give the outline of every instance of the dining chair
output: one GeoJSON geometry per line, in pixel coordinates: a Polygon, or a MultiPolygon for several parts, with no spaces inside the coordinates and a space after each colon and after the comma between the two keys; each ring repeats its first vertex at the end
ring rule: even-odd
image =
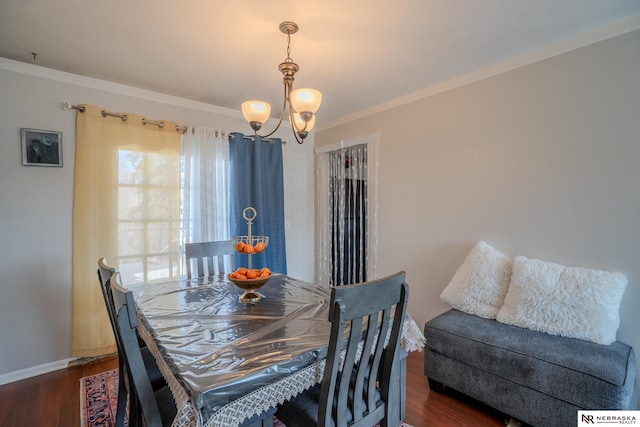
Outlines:
{"type": "Polygon", "coordinates": [[[233,266],[233,261],[234,249],[230,240],[225,240],[221,241],[202,242],[190,243],[185,243],[185,254],[187,274],[188,278],[197,277],[203,277],[207,275],[221,274],[225,273],[224,261],[227,257],[230,261],[231,269],[233,266]],[[192,263],[195,263],[196,268],[192,268],[192,263]],[[205,272],[205,265],[208,270],[205,272]]]}
{"type": "Polygon", "coordinates": [[[121,285],[119,271],[111,276],[111,290],[113,301],[113,305],[116,315],[116,323],[120,333],[124,361],[130,380],[127,384],[129,395],[134,398],[139,408],[134,417],[129,417],[129,426],[163,427],[170,426],[176,417],[177,411],[173,396],[168,386],[154,390],[142,357],[141,349],[138,344],[137,333],[138,322],[135,304],[132,292],[121,285]]]}
{"type": "MultiPolygon", "coordinates": [[[[118,356],[119,367],[118,372],[119,376],[118,381],[118,397],[116,413],[116,426],[123,426],[126,413],[126,407],[128,395],[126,383],[130,377],[126,369],[126,365],[123,354],[122,341],[117,323],[116,312],[114,308],[111,290],[111,282],[112,278],[115,273],[115,268],[108,265],[104,257],[98,260],[98,268],[97,272],[107,311],[115,338],[118,356]]],[[[141,353],[144,365],[151,382],[153,390],[157,390],[167,385],[167,384],[153,356],[142,339],[137,335],[137,340],[141,353]]],[[[137,409],[134,400],[130,409],[134,416],[137,409]]]]}
{"type": "Polygon", "coordinates": [[[331,329],[325,367],[322,382],[279,406],[275,415],[288,427],[335,426],[371,427],[377,423],[382,427],[398,426],[400,415],[400,384],[399,375],[400,341],[406,310],[409,289],[405,281],[405,272],[401,271],[389,277],[356,284],[332,287],[329,317],[331,329]]]}

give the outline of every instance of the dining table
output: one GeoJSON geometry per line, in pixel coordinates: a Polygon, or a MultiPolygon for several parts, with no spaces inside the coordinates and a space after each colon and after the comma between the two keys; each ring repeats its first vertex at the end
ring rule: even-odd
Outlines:
{"type": "MultiPolygon", "coordinates": [[[[224,275],[220,275],[132,286],[139,323],[138,332],[154,356],[173,394],[178,413],[172,425],[182,427],[240,426],[248,420],[274,408],[321,381],[331,327],[328,317],[330,300],[330,287],[310,283],[281,274],[275,274],[259,291],[261,300],[251,303],[241,302],[242,289],[237,287],[224,275]]],[[[420,350],[424,345],[424,336],[408,314],[405,320],[401,345],[408,351],[420,350]]]]}

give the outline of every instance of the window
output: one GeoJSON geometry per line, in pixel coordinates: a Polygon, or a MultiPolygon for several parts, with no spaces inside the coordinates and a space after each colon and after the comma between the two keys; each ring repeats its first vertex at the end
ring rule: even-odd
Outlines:
{"type": "Polygon", "coordinates": [[[118,240],[117,263],[120,267],[123,282],[130,284],[164,280],[178,277],[180,261],[180,190],[179,175],[175,173],[166,173],[166,171],[179,171],[181,162],[178,157],[159,153],[123,150],[118,151],[118,205],[117,220],[118,240]]]}

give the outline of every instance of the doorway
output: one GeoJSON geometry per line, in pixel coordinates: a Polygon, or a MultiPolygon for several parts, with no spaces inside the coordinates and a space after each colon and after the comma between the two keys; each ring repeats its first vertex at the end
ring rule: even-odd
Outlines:
{"type": "Polygon", "coordinates": [[[376,223],[375,182],[376,162],[374,161],[377,148],[373,141],[367,140],[363,141],[357,140],[350,144],[343,143],[337,147],[329,147],[317,152],[318,235],[318,254],[316,278],[320,283],[335,286],[362,282],[375,278],[376,251],[375,244],[377,230],[376,223]]]}

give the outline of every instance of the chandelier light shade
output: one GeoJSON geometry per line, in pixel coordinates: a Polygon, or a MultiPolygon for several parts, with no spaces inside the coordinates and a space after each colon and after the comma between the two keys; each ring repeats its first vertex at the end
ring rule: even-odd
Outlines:
{"type": "Polygon", "coordinates": [[[296,112],[310,112],[314,115],[318,110],[322,100],[322,95],[320,91],[309,88],[300,88],[292,91],[290,97],[291,103],[296,112]]]}
{"type": "Polygon", "coordinates": [[[252,128],[256,131],[260,129],[261,125],[265,123],[269,119],[271,111],[271,105],[263,101],[256,100],[246,101],[247,102],[242,103],[242,113],[244,117],[250,124],[252,128]]]}
{"type": "MultiPolygon", "coordinates": [[[[308,122],[305,122],[299,113],[293,113],[294,124],[292,125],[292,129],[306,129],[303,131],[298,131],[295,133],[301,134],[302,132],[306,139],[308,132],[312,130],[315,125],[316,118],[315,113],[308,122]]],[[[300,138],[303,139],[305,138],[300,138]]]]}
{"type": "Polygon", "coordinates": [[[288,110],[289,119],[296,141],[301,144],[315,125],[316,113],[320,107],[322,100],[322,93],[316,89],[306,88],[293,89],[294,76],[299,70],[299,66],[290,58],[290,36],[298,31],[297,23],[286,21],[279,25],[280,31],[287,35],[287,56],[277,69],[283,74],[284,96],[283,105],[278,124],[273,131],[265,135],[257,134],[262,126],[270,117],[271,107],[267,102],[256,100],[247,101],[242,104],[242,114],[257,136],[268,137],[277,131],[283,121],[286,111],[288,110]]]}

